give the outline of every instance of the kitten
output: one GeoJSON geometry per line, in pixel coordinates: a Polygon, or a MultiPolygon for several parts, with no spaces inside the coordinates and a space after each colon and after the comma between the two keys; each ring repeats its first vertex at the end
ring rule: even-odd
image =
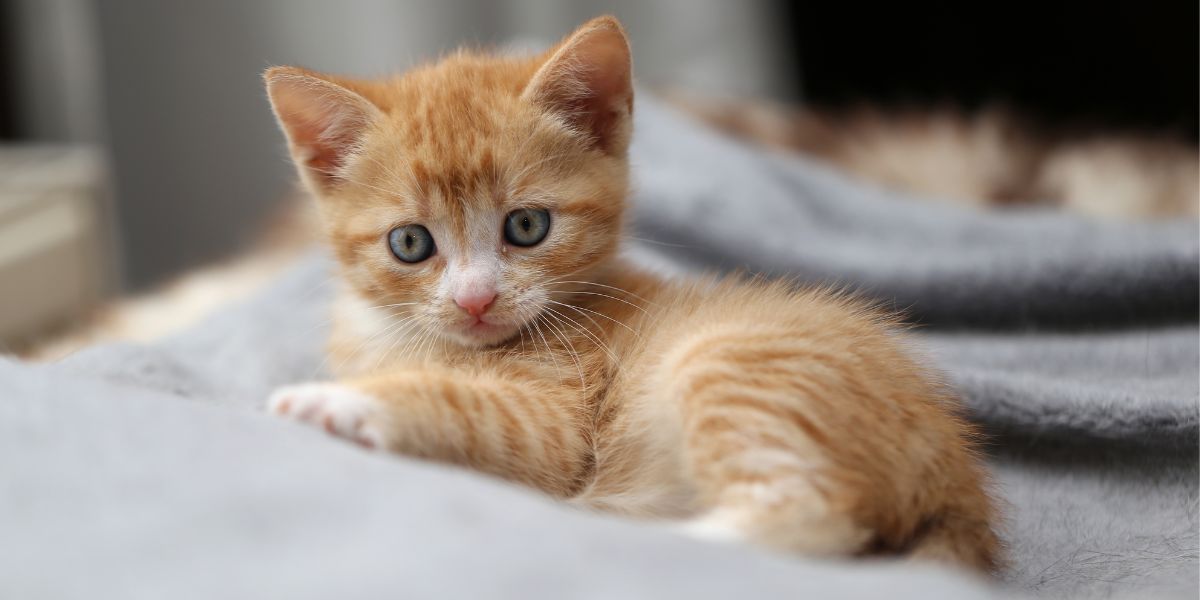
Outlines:
{"type": "Polygon", "coordinates": [[[782,551],[821,556],[903,553],[990,570],[999,558],[993,511],[971,429],[960,419],[957,401],[909,351],[895,321],[844,295],[737,277],[668,282],[640,271],[617,257],[627,191],[632,102],[631,63],[626,37],[615,18],[593,19],[541,57],[505,58],[462,51],[397,78],[365,82],[281,66],[266,71],[267,89],[303,181],[315,195],[346,286],[337,302],[330,360],[340,380],[281,388],[267,403],[273,413],[318,426],[364,446],[473,467],[585,506],[630,515],[683,520],[694,534],[748,541],[782,551]]]}

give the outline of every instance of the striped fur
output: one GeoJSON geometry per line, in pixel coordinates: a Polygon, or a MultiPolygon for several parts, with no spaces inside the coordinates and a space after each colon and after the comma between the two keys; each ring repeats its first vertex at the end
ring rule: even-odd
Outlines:
{"type": "Polygon", "coordinates": [[[346,283],[337,304],[329,363],[339,382],[285,387],[269,400],[273,412],[312,423],[366,446],[458,464],[526,484],[584,507],[634,516],[679,520],[691,534],[750,542],[787,552],[826,556],[912,554],[990,571],[999,560],[993,510],[971,428],[960,419],[957,400],[908,348],[897,321],[842,293],[744,277],[668,280],[638,270],[618,257],[628,174],[627,157],[632,93],[626,39],[616,20],[600,17],[542,56],[506,59],[464,51],[395,79],[359,82],[286,67],[267,72],[268,89],[302,175],[317,198],[346,283]],[[461,255],[493,251],[504,276],[489,314],[499,323],[482,338],[453,330],[463,312],[438,291],[461,255]],[[551,211],[553,223],[547,240],[530,248],[508,247],[499,233],[504,213],[532,202],[551,211]],[[387,230],[405,223],[423,223],[438,241],[438,254],[419,264],[399,263],[387,251],[387,230]]]}

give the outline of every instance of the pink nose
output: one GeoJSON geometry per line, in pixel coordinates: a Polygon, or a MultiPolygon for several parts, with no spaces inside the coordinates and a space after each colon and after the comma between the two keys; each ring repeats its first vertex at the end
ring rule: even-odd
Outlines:
{"type": "Polygon", "coordinates": [[[459,294],[454,297],[455,303],[474,317],[478,317],[486,312],[494,300],[496,295],[494,291],[483,291],[481,292],[468,292],[459,294]]]}

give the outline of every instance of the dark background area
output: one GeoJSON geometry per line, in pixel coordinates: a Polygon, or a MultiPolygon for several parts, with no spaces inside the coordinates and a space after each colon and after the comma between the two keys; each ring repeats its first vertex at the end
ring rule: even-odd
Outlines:
{"type": "Polygon", "coordinates": [[[0,140],[10,140],[16,138],[18,134],[16,126],[16,92],[15,87],[16,79],[14,71],[15,59],[15,45],[14,32],[10,30],[13,22],[13,6],[5,0],[0,0],[0,140]]]}
{"type": "Polygon", "coordinates": [[[854,2],[780,3],[800,57],[802,88],[806,101],[834,106],[866,100],[908,106],[944,102],[971,108],[999,102],[1055,127],[1086,128],[1098,127],[1176,133],[1196,140],[1200,64],[1197,35],[1200,3],[1194,1],[1125,3],[1071,2],[1028,4],[1001,2],[926,5],[854,2]]]}
{"type": "Polygon", "coordinates": [[[122,289],[143,289],[193,266],[232,256],[256,241],[296,179],[264,97],[260,74],[270,64],[299,64],[331,72],[371,76],[400,70],[463,44],[486,45],[522,40],[548,42],[597,14],[614,13],[625,22],[635,49],[638,81],[649,88],[692,90],[700,94],[807,102],[827,108],[866,104],[903,107],[1008,107],[1049,133],[1091,130],[1163,134],[1197,140],[1198,40],[1197,0],[1114,5],[1093,2],[924,4],[761,0],[423,0],[208,0],[188,4],[135,0],[0,0],[0,141],[77,144],[94,150],[103,159],[122,289]]]}
{"type": "MultiPolygon", "coordinates": [[[[916,107],[938,102],[970,109],[999,102],[1058,127],[1099,127],[1174,133],[1197,140],[1200,75],[1197,24],[1200,20],[1200,3],[1193,1],[1126,3],[1059,2],[1022,5],[1018,3],[952,3],[920,6],[909,3],[813,2],[782,1],[776,4],[798,71],[790,75],[798,80],[805,100],[825,107],[867,102],[916,107]]],[[[0,139],[16,138],[12,33],[0,27],[0,139]]],[[[0,23],[11,23],[9,3],[0,0],[0,23]]]]}

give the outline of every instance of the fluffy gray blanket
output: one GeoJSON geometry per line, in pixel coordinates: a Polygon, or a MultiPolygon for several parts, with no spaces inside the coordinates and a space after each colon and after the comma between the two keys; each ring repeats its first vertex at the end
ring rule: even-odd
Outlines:
{"type": "Polygon", "coordinates": [[[221,312],[189,332],[151,346],[109,345],[91,348],[53,365],[28,365],[0,358],[0,598],[451,598],[798,598],[1197,597],[1198,289],[1200,231],[1190,222],[1117,226],[1046,214],[979,214],[923,203],[856,183],[794,158],[771,155],[716,136],[650,102],[640,103],[634,152],[636,201],[631,252],[647,263],[671,271],[742,268],[843,284],[909,312],[931,354],[966,398],[972,416],[991,435],[988,449],[1007,517],[1003,530],[1012,563],[997,584],[930,567],[886,562],[821,563],[680,538],[662,526],[576,512],[522,489],[458,469],[374,454],[262,413],[262,402],[273,386],[319,377],[331,267],[320,253],[309,255],[257,297],[221,312]]]}

